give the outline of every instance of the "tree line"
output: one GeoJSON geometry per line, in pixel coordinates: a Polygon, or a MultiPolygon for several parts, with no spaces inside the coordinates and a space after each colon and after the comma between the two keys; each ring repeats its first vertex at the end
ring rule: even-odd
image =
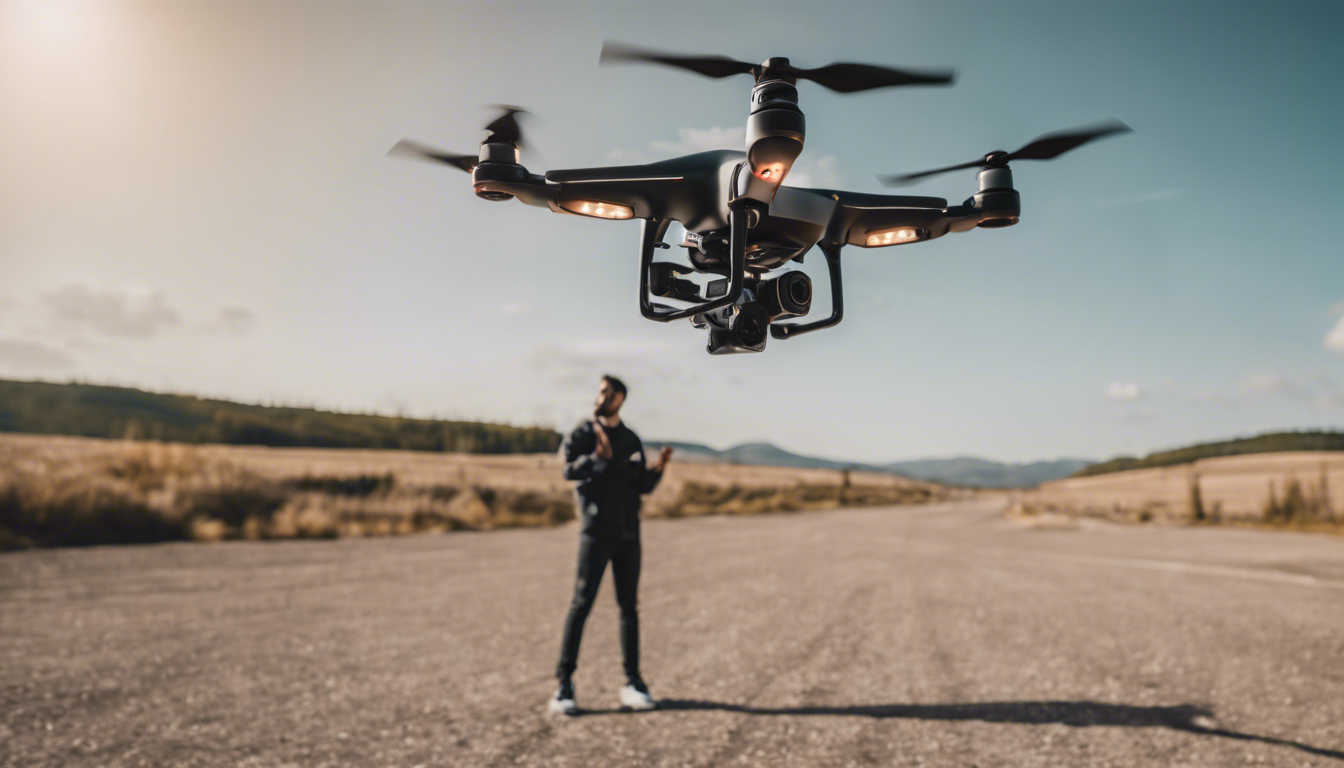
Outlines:
{"type": "Polygon", "coordinates": [[[1207,443],[1166,451],[1152,453],[1142,458],[1130,457],[1120,457],[1086,467],[1073,474],[1072,478],[1138,469],[1160,467],[1188,463],[1201,459],[1246,454],[1303,451],[1344,451],[1344,432],[1318,431],[1280,432],[1250,437],[1207,443]]]}
{"type": "Polygon", "coordinates": [[[475,453],[532,453],[555,452],[562,437],[552,429],[461,421],[446,421],[324,411],[307,408],[262,406],[110,386],[0,380],[0,432],[12,432],[190,443],[246,444],[283,447],[359,448],[475,453]]]}

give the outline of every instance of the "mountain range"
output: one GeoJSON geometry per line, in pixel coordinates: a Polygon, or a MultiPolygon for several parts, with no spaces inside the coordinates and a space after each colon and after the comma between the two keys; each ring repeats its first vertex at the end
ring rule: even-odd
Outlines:
{"type": "Polygon", "coordinates": [[[1023,488],[1070,475],[1095,462],[1081,459],[1066,459],[1019,464],[1011,464],[970,457],[928,459],[877,464],[843,462],[795,454],[768,443],[747,443],[720,450],[698,443],[649,440],[650,453],[654,447],[670,446],[677,450],[677,460],[750,465],[766,465],[839,470],[848,469],[869,472],[892,473],[916,479],[955,485],[991,488],[1023,488]]]}

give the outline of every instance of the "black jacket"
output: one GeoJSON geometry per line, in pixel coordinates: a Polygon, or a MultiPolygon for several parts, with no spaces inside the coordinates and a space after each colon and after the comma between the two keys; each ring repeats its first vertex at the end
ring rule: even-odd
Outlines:
{"type": "Polygon", "coordinates": [[[662,472],[648,468],[641,440],[623,422],[615,427],[604,428],[612,444],[612,458],[603,460],[596,456],[597,444],[594,422],[590,419],[580,423],[563,442],[560,451],[564,461],[564,478],[575,482],[576,500],[584,534],[609,538],[638,538],[641,495],[653,491],[662,477],[662,472]]]}

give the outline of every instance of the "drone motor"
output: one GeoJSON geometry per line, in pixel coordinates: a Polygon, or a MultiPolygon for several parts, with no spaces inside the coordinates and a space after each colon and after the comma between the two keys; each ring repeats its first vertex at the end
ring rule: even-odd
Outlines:
{"type": "Polygon", "coordinates": [[[505,201],[513,199],[514,195],[492,188],[493,183],[515,183],[526,180],[527,171],[519,162],[519,151],[517,146],[511,143],[497,142],[488,143],[481,142],[478,164],[472,169],[473,188],[477,196],[483,199],[494,201],[505,201]]]}
{"type": "MultiPolygon", "coordinates": [[[[977,175],[978,192],[971,198],[975,207],[980,210],[990,212],[988,217],[981,220],[977,226],[981,228],[1001,228],[1018,224],[1020,212],[1020,196],[1014,188],[1011,169],[1006,165],[990,164],[982,168],[977,175]]],[[[991,154],[986,159],[992,161],[995,155],[991,154]]]]}
{"type": "Polygon", "coordinates": [[[788,58],[770,58],[762,66],[762,77],[752,89],[751,108],[746,127],[747,162],[753,175],[775,188],[781,183],[802,151],[806,132],[805,118],[798,104],[798,93],[795,79],[776,72],[788,66],[788,58]]]}

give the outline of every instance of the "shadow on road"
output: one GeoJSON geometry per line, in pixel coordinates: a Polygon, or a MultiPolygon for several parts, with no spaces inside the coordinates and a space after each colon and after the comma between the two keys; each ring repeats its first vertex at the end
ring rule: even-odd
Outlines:
{"type": "MultiPolygon", "coordinates": [[[[1285,739],[1238,732],[1200,723],[1204,719],[1212,724],[1213,714],[1208,710],[1192,705],[1148,707],[1081,701],[1032,701],[918,705],[913,704],[863,705],[845,707],[817,706],[769,708],[699,700],[671,700],[659,700],[658,709],[637,714],[646,714],[669,711],[714,710],[764,716],[777,715],[800,716],[852,716],[879,719],[902,719],[964,721],[974,720],[998,723],[1041,724],[1057,723],[1072,726],[1163,727],[1186,732],[1290,747],[1312,754],[1344,761],[1344,752],[1309,745],[1285,739]]],[[[628,710],[584,710],[583,715],[633,713],[628,710]]]]}

